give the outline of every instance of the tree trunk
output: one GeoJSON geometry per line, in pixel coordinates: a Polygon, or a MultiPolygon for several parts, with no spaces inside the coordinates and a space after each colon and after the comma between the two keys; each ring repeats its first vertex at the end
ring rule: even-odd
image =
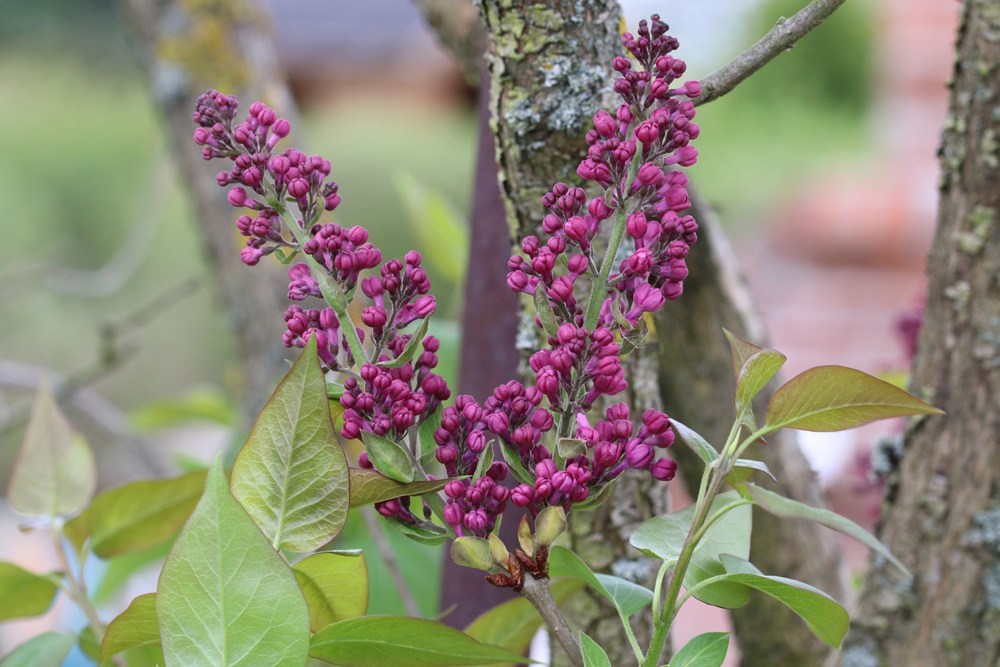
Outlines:
{"type": "Polygon", "coordinates": [[[913,581],[906,581],[880,558],[874,560],[861,597],[860,608],[840,662],[843,666],[912,665],[970,666],[1000,664],[1000,465],[1000,283],[1000,185],[1000,155],[996,144],[1000,131],[1000,5],[994,0],[965,0],[958,36],[955,72],[940,156],[943,174],[937,232],[930,256],[927,305],[911,381],[913,392],[947,411],[947,415],[911,420],[905,433],[902,460],[889,481],[889,494],[880,529],[881,539],[913,571],[913,581]]]}
{"type": "Polygon", "coordinates": [[[282,110],[287,118],[293,107],[284,79],[280,74],[267,25],[268,17],[256,0],[227,0],[215,3],[197,3],[184,0],[125,0],[123,4],[134,36],[134,44],[150,82],[150,89],[164,120],[168,149],[191,195],[194,221],[201,235],[208,270],[207,277],[216,283],[236,340],[243,381],[238,428],[247,431],[273,388],[276,379],[286,371],[281,337],[284,327],[281,315],[288,306],[280,270],[271,263],[250,269],[241,262],[234,224],[236,214],[226,199],[226,190],[214,184],[219,165],[202,160],[191,138],[194,127],[191,116],[197,96],[209,87],[220,87],[245,99],[261,99],[282,110]]]}

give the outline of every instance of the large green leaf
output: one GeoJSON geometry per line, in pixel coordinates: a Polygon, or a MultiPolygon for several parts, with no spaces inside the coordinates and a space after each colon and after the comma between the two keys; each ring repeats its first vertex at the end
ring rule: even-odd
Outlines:
{"type": "Polygon", "coordinates": [[[56,403],[47,385],[43,383],[37,393],[21,449],[14,466],[8,489],[8,502],[13,509],[23,514],[42,517],[52,517],[72,515],[84,508],[92,496],[96,482],[94,462],[90,449],[81,437],[75,433],[56,403]]]}
{"type": "Polygon", "coordinates": [[[729,633],[723,632],[710,632],[695,636],[678,651],[670,662],[668,667],[720,667],[726,658],[730,639],[729,633]]]}
{"type": "Polygon", "coordinates": [[[435,622],[410,617],[392,616],[367,616],[338,622],[328,626],[313,636],[310,651],[311,656],[345,667],[455,667],[489,665],[500,662],[524,662],[522,657],[498,647],[482,643],[459,631],[435,622]]]}
{"type": "Polygon", "coordinates": [[[837,431],[856,427],[879,419],[920,414],[944,414],[941,410],[884,381],[857,370],[840,366],[821,366],[803,372],[778,389],[773,396],[767,409],[766,426],[770,432],[784,427],[810,431],[837,431]]]}
{"type": "Polygon", "coordinates": [[[100,648],[100,663],[103,664],[113,656],[131,648],[159,645],[160,639],[156,608],[156,593],[149,593],[136,597],[125,610],[108,624],[100,648]]]}
{"type": "MultiPolygon", "coordinates": [[[[526,599],[518,597],[501,604],[483,613],[464,629],[464,633],[483,643],[496,645],[518,655],[525,655],[533,638],[543,622],[534,607],[526,599]]],[[[581,589],[585,584],[581,579],[572,578],[556,581],[551,584],[552,595],[557,604],[562,604],[574,593],[581,589]]],[[[503,667],[512,667],[513,663],[506,663],[503,667]]]]}
{"type": "Polygon", "coordinates": [[[404,496],[417,496],[438,491],[455,478],[446,478],[437,480],[417,481],[406,484],[391,479],[374,470],[368,469],[351,467],[350,472],[350,507],[369,505],[404,496]]]}
{"type": "Polygon", "coordinates": [[[782,517],[807,519],[852,537],[887,559],[902,571],[907,577],[911,576],[907,569],[877,538],[860,526],[849,519],[829,510],[810,506],[755,485],[747,485],[755,504],[768,512],[782,517]]]}
{"type": "MultiPolygon", "coordinates": [[[[724,569],[718,557],[722,554],[730,554],[744,558],[749,556],[752,521],[751,507],[748,503],[733,508],[712,524],[697,546],[684,577],[684,585],[689,590],[701,581],[724,574],[724,569]]],[[[695,509],[693,505],[678,512],[660,515],[640,524],[630,539],[631,545],[648,554],[667,560],[677,560],[694,518],[695,509]]],[[[727,608],[737,608],[749,602],[749,590],[742,586],[731,582],[720,582],[708,585],[695,591],[694,596],[706,603],[727,608]]],[[[709,517],[726,506],[742,500],[737,492],[727,492],[716,497],[709,511],[709,517]]]]}
{"type": "Polygon", "coordinates": [[[341,531],[348,513],[349,483],[348,464],[336,437],[326,393],[325,378],[319,364],[314,336],[265,405],[233,466],[231,484],[233,493],[271,542],[275,548],[303,552],[312,551],[327,543],[341,531]]]}
{"type": "Polygon", "coordinates": [[[609,658],[600,645],[585,633],[581,631],[579,636],[584,667],[612,667],[609,658]]]}
{"type": "Polygon", "coordinates": [[[76,634],[60,632],[46,632],[34,637],[18,647],[0,661],[0,667],[61,667],[70,651],[76,643],[77,639],[76,634]]]}
{"type": "Polygon", "coordinates": [[[362,438],[368,458],[377,470],[384,475],[397,482],[408,483],[413,481],[416,471],[413,460],[405,445],[389,438],[372,432],[363,432],[362,438]]]}
{"type": "Polygon", "coordinates": [[[204,489],[205,471],[196,471],[175,478],[132,482],[106,491],[97,496],[89,508],[67,524],[66,532],[76,544],[81,536],[89,535],[93,552],[101,558],[109,558],[154,547],[174,537],[194,509],[204,489]]]}
{"type": "Polygon", "coordinates": [[[829,595],[805,583],[781,577],[765,575],[745,559],[723,554],[720,558],[725,568],[727,580],[753,588],[773,597],[787,606],[804,620],[812,632],[825,643],[834,648],[839,647],[849,627],[849,616],[846,610],[829,595]]]}
{"type": "Polygon", "coordinates": [[[552,576],[565,576],[579,578],[594,590],[612,602],[621,615],[627,618],[651,603],[653,596],[653,592],[639,584],[611,575],[593,573],[584,561],[572,551],[561,546],[553,546],[549,556],[549,571],[552,576]]]}
{"type": "Polygon", "coordinates": [[[334,622],[363,615],[367,612],[369,593],[367,565],[363,554],[357,552],[352,554],[342,553],[320,553],[312,555],[296,563],[292,568],[302,590],[309,608],[310,620],[310,629],[314,632],[334,622]]]}
{"type": "Polygon", "coordinates": [[[307,660],[309,633],[309,612],[304,598],[293,573],[230,492],[218,458],[208,473],[204,495],[179,536],[160,573],[156,605],[164,654],[168,662],[187,667],[212,667],[272,665],[302,666],[307,660]]]}
{"type": "Polygon", "coordinates": [[[30,572],[12,563],[0,562],[0,621],[15,618],[35,616],[44,613],[51,605],[59,589],[59,575],[40,576],[30,572]]]}

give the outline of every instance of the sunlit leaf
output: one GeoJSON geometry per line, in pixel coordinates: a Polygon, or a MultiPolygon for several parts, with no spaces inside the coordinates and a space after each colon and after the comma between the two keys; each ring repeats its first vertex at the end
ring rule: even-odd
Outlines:
{"type": "Polygon", "coordinates": [[[829,510],[810,506],[755,485],[749,485],[748,487],[755,504],[772,514],[783,517],[808,519],[852,537],[882,556],[899,568],[907,577],[911,576],[907,568],[873,535],[849,519],[829,510]]]}
{"type": "Polygon", "coordinates": [[[416,618],[395,616],[367,616],[338,622],[328,626],[313,636],[310,651],[311,656],[345,667],[433,667],[490,665],[500,662],[525,662],[524,658],[501,648],[482,643],[459,631],[435,622],[416,618]]]}
{"type": "Polygon", "coordinates": [[[695,636],[678,651],[670,662],[668,667],[720,667],[726,658],[730,639],[729,633],[723,632],[710,632],[695,636]]]}
{"type": "Polygon", "coordinates": [[[583,581],[595,591],[605,597],[627,618],[650,604],[653,598],[653,592],[639,584],[611,575],[593,573],[587,564],[574,553],[562,546],[553,546],[549,556],[549,568],[551,576],[566,576],[578,578],[583,581]]]}
{"type": "Polygon", "coordinates": [[[309,612],[295,576],[253,521],[231,494],[218,458],[208,473],[204,495],[180,534],[163,567],[159,580],[156,607],[164,653],[168,663],[193,667],[215,667],[267,665],[305,665],[308,648],[309,632],[309,612]]]}
{"type": "Polygon", "coordinates": [[[367,612],[369,595],[368,574],[365,558],[362,554],[317,553],[300,561],[291,567],[302,590],[309,608],[310,618],[310,629],[314,632],[336,621],[362,616],[367,612]]]}
{"type": "Polygon", "coordinates": [[[420,326],[416,332],[412,334],[401,353],[396,357],[387,361],[381,362],[377,365],[387,368],[398,368],[409,362],[415,355],[426,335],[430,322],[430,318],[424,318],[420,326]]]}
{"type": "Polygon", "coordinates": [[[805,583],[781,577],[765,575],[745,559],[722,553],[720,558],[725,568],[728,581],[746,586],[760,591],[780,601],[803,619],[814,634],[825,643],[834,648],[838,649],[849,627],[849,617],[847,611],[829,595],[805,583]]]}
{"type": "Polygon", "coordinates": [[[43,383],[38,389],[22,445],[14,466],[7,493],[8,502],[13,509],[23,514],[41,517],[53,517],[73,515],[84,508],[92,496],[96,482],[94,462],[90,449],[81,437],[75,433],[56,403],[47,385],[43,383]]]}
{"type": "Polygon", "coordinates": [[[312,337],[294,365],[282,380],[262,410],[248,438],[233,465],[231,485],[235,496],[276,548],[303,552],[315,550],[328,542],[340,532],[348,515],[349,477],[347,461],[337,440],[326,395],[325,379],[317,358],[315,337],[312,337]]]}
{"type": "Polygon", "coordinates": [[[138,431],[152,431],[176,426],[195,421],[204,421],[231,426],[236,422],[236,407],[228,397],[218,390],[202,388],[190,392],[184,396],[153,402],[133,411],[129,416],[131,425],[138,431]]]}
{"type": "Polygon", "coordinates": [[[46,632],[34,637],[16,648],[0,661],[0,667],[62,667],[66,658],[76,643],[78,637],[73,633],[54,632],[46,632]]]}
{"type": "Polygon", "coordinates": [[[151,548],[174,537],[194,509],[204,489],[205,471],[199,471],[168,479],[132,482],[109,490],[98,495],[87,510],[67,524],[68,531],[82,531],[90,537],[92,551],[101,558],[108,558],[151,548]]]}
{"type": "Polygon", "coordinates": [[[394,180],[406,206],[413,229],[422,240],[420,246],[427,261],[433,265],[436,275],[440,275],[453,284],[460,282],[465,274],[468,244],[468,227],[463,217],[456,211],[455,207],[440,194],[431,190],[408,175],[400,175],[394,180]]]}
{"type": "Polygon", "coordinates": [[[427,469],[436,462],[436,453],[437,445],[434,439],[434,433],[440,427],[443,408],[439,406],[432,414],[425,418],[418,428],[419,459],[422,466],[427,469]]]}
{"type": "Polygon", "coordinates": [[[32,573],[12,563],[0,562],[0,613],[0,621],[15,618],[36,616],[46,612],[51,605],[59,589],[59,574],[43,576],[32,573]]]}
{"type": "Polygon", "coordinates": [[[901,416],[925,414],[944,414],[941,410],[922,401],[895,386],[860,371],[840,366],[821,366],[803,372],[778,389],[773,396],[767,410],[766,425],[771,432],[784,427],[810,431],[837,431],[856,427],[876,420],[901,416]]]}
{"type": "Polygon", "coordinates": [[[148,593],[135,598],[125,610],[108,624],[100,648],[101,664],[105,662],[115,655],[131,648],[159,645],[160,639],[156,608],[156,593],[148,593]]]}
{"type": "Polygon", "coordinates": [[[543,329],[548,336],[555,337],[558,335],[558,323],[553,309],[546,292],[544,284],[540,283],[535,290],[533,298],[535,310],[543,329]]]}

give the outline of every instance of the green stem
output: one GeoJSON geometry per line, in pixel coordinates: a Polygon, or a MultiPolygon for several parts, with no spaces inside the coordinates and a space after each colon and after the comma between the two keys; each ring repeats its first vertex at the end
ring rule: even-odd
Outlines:
{"type": "MultiPolygon", "coordinates": [[[[368,359],[349,313],[347,299],[342,289],[331,277],[326,268],[321,265],[310,255],[303,253],[305,261],[316,278],[324,298],[333,309],[340,323],[356,366],[360,368],[368,359]]],[[[271,198],[268,202],[279,214],[296,239],[300,246],[304,246],[307,240],[307,235],[287,209],[277,198],[271,198]]]]}
{"type": "Polygon", "coordinates": [[[638,643],[628,618],[619,610],[619,617],[631,647],[638,663],[641,663],[644,657],[641,648],[638,643]]]}
{"type": "Polygon", "coordinates": [[[629,167],[628,177],[622,188],[615,225],[612,231],[599,273],[592,283],[591,292],[587,305],[584,328],[589,332],[595,328],[608,286],[608,280],[623,237],[626,229],[627,219],[626,204],[628,190],[635,178],[641,157],[641,153],[637,152],[629,167]]]}
{"type": "Polygon", "coordinates": [[[74,573],[66,553],[63,538],[62,524],[56,522],[52,529],[54,547],[61,566],[63,568],[67,592],[84,614],[90,626],[94,633],[98,643],[102,641],[105,630],[105,625],[100,619],[96,609],[90,599],[85,582],[82,577],[77,577],[74,573]]]}

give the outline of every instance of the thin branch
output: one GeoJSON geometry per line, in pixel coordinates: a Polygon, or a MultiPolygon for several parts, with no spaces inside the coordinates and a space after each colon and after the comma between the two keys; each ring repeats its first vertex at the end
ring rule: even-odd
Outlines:
{"type": "Polygon", "coordinates": [[[414,595],[401,569],[398,561],[371,506],[364,506],[359,510],[380,555],[396,586],[397,591],[409,616],[420,618],[421,614],[414,595]]]}
{"type": "Polygon", "coordinates": [[[524,575],[524,584],[518,593],[532,604],[546,623],[552,635],[563,649],[571,663],[575,667],[583,667],[583,660],[578,635],[570,627],[555,601],[551,593],[548,579],[537,579],[529,574],[524,575]]]}
{"type": "Polygon", "coordinates": [[[726,94],[781,53],[793,47],[797,41],[819,25],[843,4],[845,0],[814,0],[791,18],[781,20],[753,46],[721,68],[701,80],[702,94],[693,101],[697,106],[714,100],[726,94]]]}

